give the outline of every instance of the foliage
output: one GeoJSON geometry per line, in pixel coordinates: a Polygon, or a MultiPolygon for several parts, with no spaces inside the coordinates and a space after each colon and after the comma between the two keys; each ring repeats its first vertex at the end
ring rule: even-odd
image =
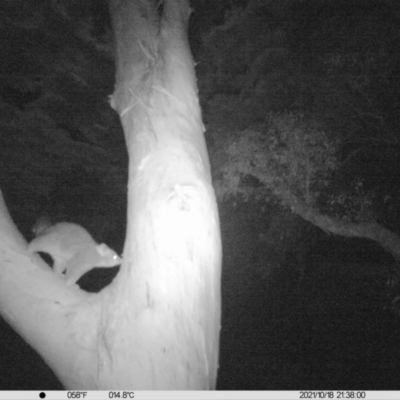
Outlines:
{"type": "Polygon", "coordinates": [[[337,191],[334,184],[335,174],[340,166],[336,155],[338,143],[315,121],[308,118],[301,114],[287,113],[278,114],[269,113],[264,123],[220,139],[220,146],[225,150],[212,157],[218,170],[215,181],[217,193],[220,197],[238,196],[244,200],[263,198],[290,207],[294,200],[321,212],[322,211],[344,221],[367,221],[373,219],[372,207],[373,203],[371,195],[365,191],[363,181],[356,176],[346,191],[337,191]]]}
{"type": "Polygon", "coordinates": [[[209,130],[209,143],[224,147],[224,151],[212,150],[211,155],[219,190],[223,196],[237,194],[246,200],[251,195],[264,196],[287,205],[292,195],[303,202],[343,221],[395,221],[397,227],[400,216],[399,206],[389,210],[382,200],[391,195],[395,204],[399,203],[400,193],[397,187],[397,168],[392,168],[398,158],[394,150],[400,143],[397,127],[399,116],[395,105],[399,103],[400,59],[397,51],[400,35],[397,8],[389,1],[375,0],[367,4],[359,1],[329,1],[323,6],[317,1],[301,2],[289,1],[248,2],[247,7],[234,7],[225,13],[225,22],[203,33],[203,51],[199,56],[198,74],[201,97],[209,130]],[[224,128],[235,134],[228,136],[223,132],[224,128]]]}
{"type": "Polygon", "coordinates": [[[347,222],[354,221],[370,221],[375,219],[375,214],[373,210],[373,194],[368,193],[365,189],[364,180],[356,176],[352,181],[348,191],[334,194],[327,199],[326,210],[330,214],[347,222]]]}
{"type": "Polygon", "coordinates": [[[322,128],[314,121],[308,120],[301,114],[287,113],[279,114],[269,113],[264,124],[233,134],[226,145],[227,163],[221,167],[221,180],[217,182],[218,191],[222,197],[229,195],[240,195],[247,199],[252,195],[265,195],[265,188],[285,204],[285,197],[290,193],[298,197],[309,205],[315,204],[322,190],[328,186],[330,177],[337,167],[336,150],[336,144],[322,128]],[[246,184],[250,176],[254,177],[259,184],[246,184]]]}

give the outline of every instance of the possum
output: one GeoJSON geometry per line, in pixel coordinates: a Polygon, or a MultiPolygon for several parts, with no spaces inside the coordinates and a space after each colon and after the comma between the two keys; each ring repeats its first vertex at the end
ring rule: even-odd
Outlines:
{"type": "Polygon", "coordinates": [[[69,286],[75,283],[87,272],[96,267],[110,268],[121,264],[122,260],[116,252],[103,243],[99,244],[94,240],[87,230],[78,224],[63,222],[48,226],[42,221],[34,226],[33,231],[37,236],[28,244],[28,251],[33,252],[41,252],[49,254],[53,260],[53,270],[58,274],[62,275],[65,273],[66,284],[69,286]]]}

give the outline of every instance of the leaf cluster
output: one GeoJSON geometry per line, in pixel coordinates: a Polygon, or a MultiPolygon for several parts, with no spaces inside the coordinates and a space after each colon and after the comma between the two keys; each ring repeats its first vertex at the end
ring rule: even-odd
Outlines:
{"type": "Polygon", "coordinates": [[[316,204],[322,190],[328,186],[333,172],[337,169],[336,144],[334,140],[330,138],[328,133],[314,121],[306,118],[301,114],[287,113],[277,114],[270,112],[264,123],[234,134],[229,137],[224,147],[226,155],[221,158],[227,161],[221,167],[221,178],[215,182],[221,197],[232,195],[241,195],[245,200],[252,196],[265,196],[267,190],[281,202],[285,203],[285,196],[290,193],[310,205],[316,204]],[[252,183],[247,184],[249,175],[256,180],[252,183]]]}

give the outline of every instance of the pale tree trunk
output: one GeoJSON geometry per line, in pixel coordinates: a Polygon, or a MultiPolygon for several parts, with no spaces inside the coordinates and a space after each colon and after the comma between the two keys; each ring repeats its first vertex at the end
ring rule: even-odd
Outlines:
{"type": "Polygon", "coordinates": [[[110,1],[116,47],[117,77],[112,104],[121,117],[129,153],[128,228],[124,256],[128,265],[117,277],[118,290],[111,299],[103,324],[105,330],[112,330],[113,341],[104,345],[106,365],[101,372],[104,382],[127,382],[132,373],[126,366],[131,366],[136,373],[135,382],[144,388],[167,388],[206,389],[215,387],[218,362],[220,319],[220,274],[221,250],[218,215],[205,143],[192,57],[187,42],[187,26],[189,14],[188,0],[171,0],[164,2],[163,15],[160,19],[154,7],[159,1],[138,0],[110,1]],[[126,346],[126,334],[120,329],[121,325],[129,329],[133,346],[126,346]],[[114,348],[119,350],[120,358],[109,357],[114,348]]]}
{"type": "Polygon", "coordinates": [[[128,214],[128,227],[121,269],[113,283],[98,294],[83,293],[78,287],[66,287],[64,281],[34,257],[27,257],[25,243],[19,241],[18,252],[1,240],[9,230],[0,228],[1,259],[0,270],[0,310],[6,320],[38,351],[68,389],[215,389],[219,350],[221,249],[218,212],[213,189],[198,100],[193,61],[188,47],[186,27],[190,13],[187,0],[165,0],[162,11],[155,9],[160,1],[146,0],[109,1],[115,35],[117,71],[116,87],[111,103],[121,117],[129,153],[128,214]],[[22,306],[30,311],[30,317],[19,318],[22,306]]]}

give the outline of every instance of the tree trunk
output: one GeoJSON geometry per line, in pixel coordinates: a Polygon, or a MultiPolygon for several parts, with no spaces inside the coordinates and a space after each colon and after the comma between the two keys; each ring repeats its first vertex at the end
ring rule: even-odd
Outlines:
{"type": "Polygon", "coordinates": [[[215,387],[218,362],[220,319],[220,276],[221,248],[217,207],[213,190],[194,73],[194,65],[187,42],[187,25],[190,12],[187,0],[170,0],[165,2],[161,19],[153,5],[159,2],[141,0],[111,1],[111,12],[116,44],[117,70],[116,88],[111,103],[121,117],[130,159],[128,195],[128,228],[124,254],[126,268],[122,269],[117,279],[119,290],[112,298],[102,327],[113,330],[111,348],[105,343],[105,350],[118,349],[119,358],[112,358],[105,352],[105,359],[109,361],[101,372],[102,380],[123,383],[131,379],[133,368],[135,386],[156,389],[206,389],[215,387]],[[133,346],[125,346],[126,334],[120,324],[128,329],[133,346]],[[121,368],[112,368],[117,363],[121,368]]]}
{"type": "MultiPolygon", "coordinates": [[[[0,262],[0,310],[5,319],[38,351],[68,389],[168,389],[172,390],[215,389],[219,354],[221,246],[217,206],[213,190],[195,79],[194,67],[187,40],[187,25],[190,12],[187,0],[164,0],[162,9],[155,8],[162,2],[150,0],[109,0],[115,37],[117,70],[116,87],[110,104],[120,115],[129,152],[128,215],[127,234],[120,272],[110,285],[97,294],[84,293],[76,286],[67,288],[64,281],[36,258],[26,253],[26,244],[22,241],[19,246],[19,258],[9,261],[13,250],[0,241],[3,250],[0,262]],[[19,318],[22,307],[31,317],[19,318]]],[[[8,232],[0,227],[0,238],[8,232]]]]}

